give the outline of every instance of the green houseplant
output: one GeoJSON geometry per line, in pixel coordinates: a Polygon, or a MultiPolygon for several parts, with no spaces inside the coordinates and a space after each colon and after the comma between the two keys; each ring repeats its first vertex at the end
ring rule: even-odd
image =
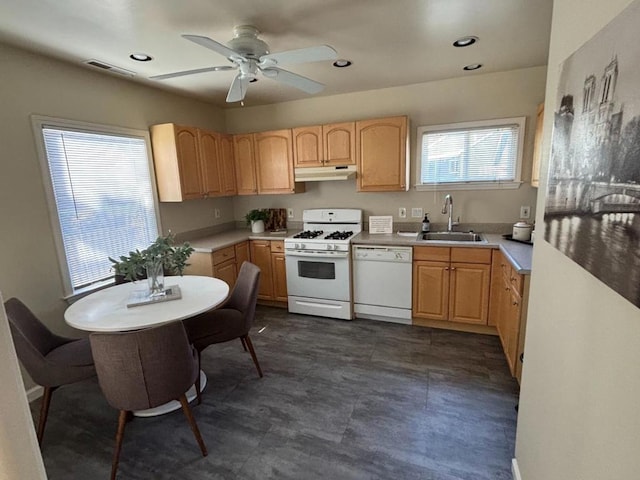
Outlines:
{"type": "Polygon", "coordinates": [[[118,260],[109,257],[115,274],[116,284],[146,278],[146,268],[149,263],[161,263],[163,271],[168,275],[182,275],[187,265],[187,260],[194,250],[186,241],[183,245],[174,246],[175,236],[170,233],[166,236],[160,236],[148,247],[142,251],[138,250],[132,251],[126,256],[120,256],[118,260]]]}
{"type": "Polygon", "coordinates": [[[260,233],[264,232],[264,223],[268,218],[268,211],[265,209],[253,209],[248,212],[245,216],[245,218],[247,225],[251,225],[252,233],[260,233]]]}

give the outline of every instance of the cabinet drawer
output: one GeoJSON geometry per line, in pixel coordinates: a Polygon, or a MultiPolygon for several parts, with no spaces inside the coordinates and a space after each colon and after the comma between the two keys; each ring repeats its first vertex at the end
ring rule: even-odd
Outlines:
{"type": "Polygon", "coordinates": [[[213,264],[216,265],[231,259],[235,259],[235,250],[234,246],[230,246],[213,252],[213,264]]]}
{"type": "Polygon", "coordinates": [[[454,262],[474,263],[487,264],[491,264],[491,259],[492,251],[488,248],[455,248],[451,248],[451,261],[454,262]]]}
{"type": "Polygon", "coordinates": [[[513,289],[520,295],[522,294],[523,282],[523,275],[518,274],[515,269],[512,267],[508,270],[510,270],[510,275],[509,280],[513,289]]]}
{"type": "Polygon", "coordinates": [[[271,252],[275,252],[282,253],[284,252],[284,241],[271,241],[271,246],[270,248],[271,252]]]}
{"type": "Polygon", "coordinates": [[[437,261],[444,262],[450,262],[450,254],[451,248],[447,247],[435,247],[422,246],[418,247],[413,247],[413,260],[437,261]]]}

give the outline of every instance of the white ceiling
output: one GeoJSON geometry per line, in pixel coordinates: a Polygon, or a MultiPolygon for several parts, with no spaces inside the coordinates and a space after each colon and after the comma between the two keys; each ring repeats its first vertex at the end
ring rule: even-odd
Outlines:
{"type": "MultiPolygon", "coordinates": [[[[232,107],[238,104],[224,104],[227,92],[236,71],[211,72],[160,81],[148,80],[150,76],[229,63],[223,56],[181,38],[181,34],[203,35],[223,43],[231,39],[234,25],[254,24],[274,52],[325,44],[337,49],[338,57],[353,61],[351,68],[337,69],[328,61],[282,67],[325,84],[325,89],[315,96],[340,94],[541,65],[546,65],[553,0],[4,0],[0,0],[0,41],[80,64],[91,58],[134,72],[133,81],[198,97],[222,107],[232,107]],[[479,36],[480,42],[466,48],[453,48],[452,41],[467,35],[479,36]],[[133,52],[145,52],[155,59],[142,64],[128,58],[133,52]],[[472,63],[483,63],[483,69],[466,73],[462,68],[472,63]]],[[[247,106],[307,98],[308,94],[262,77],[250,86],[245,101],[247,106]]]]}

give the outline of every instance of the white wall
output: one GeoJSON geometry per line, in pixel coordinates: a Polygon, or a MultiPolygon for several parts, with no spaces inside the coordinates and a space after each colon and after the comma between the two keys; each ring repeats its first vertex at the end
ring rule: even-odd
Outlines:
{"type": "MultiPolygon", "coordinates": [[[[227,129],[234,133],[249,132],[396,115],[408,115],[410,120],[411,185],[415,184],[416,130],[418,126],[520,116],[527,116],[523,171],[523,180],[530,181],[531,164],[537,105],[544,100],[546,66],[459,78],[385,89],[309,99],[259,107],[239,108],[226,111],[227,129]]],[[[307,193],[294,195],[238,197],[234,202],[235,218],[241,220],[249,209],[263,207],[294,207],[295,220],[301,220],[302,208],[325,207],[356,207],[365,209],[365,215],[393,215],[398,222],[398,207],[421,207],[430,214],[433,222],[444,222],[446,217],[440,213],[443,198],[446,192],[418,192],[412,189],[407,193],[356,193],[355,180],[307,183],[307,193]]],[[[518,220],[520,205],[530,205],[534,211],[537,191],[527,183],[516,190],[488,191],[454,191],[454,215],[460,215],[463,222],[484,223],[511,223],[518,220]]],[[[419,222],[421,218],[401,220],[419,222]]]]}
{"type": "MultiPolygon", "coordinates": [[[[132,82],[33,54],[0,44],[1,85],[0,92],[0,207],[0,288],[7,297],[18,296],[58,333],[70,333],[61,318],[67,304],[61,300],[63,292],[44,190],[29,114],[37,114],[146,130],[153,123],[175,122],[224,130],[224,117],[219,109],[203,102],[138,85],[132,82]]],[[[210,226],[215,223],[213,210],[216,206],[228,214],[217,222],[232,220],[232,199],[214,199],[187,202],[181,205],[161,205],[160,210],[163,231],[171,230],[176,233],[210,226]]]]}
{"type": "MultiPolygon", "coordinates": [[[[27,479],[39,480],[46,479],[44,467],[34,428],[14,347],[12,342],[4,306],[0,304],[0,386],[0,404],[2,408],[0,414],[0,480],[27,479]]],[[[0,303],[4,300],[0,293],[0,303]]]]}
{"type": "MultiPolygon", "coordinates": [[[[640,477],[640,410],[637,405],[640,394],[640,310],[544,241],[538,241],[534,248],[533,271],[516,445],[516,457],[522,480],[626,480],[640,477]]],[[[559,74],[559,65],[610,21],[631,2],[627,0],[556,0],[554,4],[545,111],[553,112],[559,74]]],[[[547,114],[545,120],[545,153],[549,148],[553,115],[547,114]]],[[[538,199],[538,223],[542,226],[544,199],[542,193],[538,199]]],[[[541,179],[546,179],[548,155],[544,155],[541,179]]],[[[544,184],[539,191],[545,192],[544,184]]]]}

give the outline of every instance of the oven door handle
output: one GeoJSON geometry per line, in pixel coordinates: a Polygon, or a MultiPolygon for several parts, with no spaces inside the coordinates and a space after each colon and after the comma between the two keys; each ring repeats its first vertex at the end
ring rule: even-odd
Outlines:
{"type": "Polygon", "coordinates": [[[339,259],[346,258],[350,255],[348,251],[337,251],[334,253],[323,252],[317,251],[301,251],[297,250],[293,251],[287,250],[285,252],[285,256],[292,257],[309,257],[333,259],[339,259]]]}

